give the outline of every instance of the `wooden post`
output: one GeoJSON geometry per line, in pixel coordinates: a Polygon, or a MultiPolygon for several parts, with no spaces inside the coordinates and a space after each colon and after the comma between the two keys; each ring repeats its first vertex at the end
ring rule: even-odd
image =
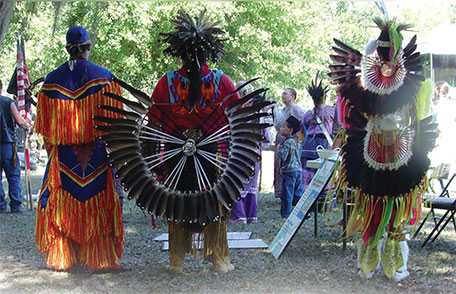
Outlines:
{"type": "Polygon", "coordinates": [[[347,223],[347,218],[348,220],[347,211],[347,203],[348,199],[347,194],[349,190],[348,189],[344,192],[343,201],[343,248],[341,248],[345,251],[346,250],[347,240],[346,242],[347,236],[347,231],[346,233],[347,223]]]}

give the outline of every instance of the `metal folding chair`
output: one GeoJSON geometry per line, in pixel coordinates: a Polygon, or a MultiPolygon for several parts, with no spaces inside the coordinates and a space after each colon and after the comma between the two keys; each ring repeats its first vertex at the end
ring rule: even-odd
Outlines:
{"type": "Polygon", "coordinates": [[[422,245],[423,248],[429,241],[434,242],[441,233],[443,231],[450,221],[452,221],[455,230],[456,232],[456,223],[455,219],[456,207],[456,198],[451,198],[450,195],[449,188],[456,176],[456,174],[453,174],[446,184],[445,186],[443,182],[444,177],[440,177],[436,178],[439,182],[442,189],[438,196],[431,197],[425,200],[425,205],[427,205],[431,208],[424,218],[422,222],[418,228],[413,236],[414,239],[418,234],[426,222],[431,214],[434,221],[434,227],[430,234],[426,238],[422,245]],[[445,210],[444,215],[438,219],[435,213],[435,209],[441,210],[445,210]]]}

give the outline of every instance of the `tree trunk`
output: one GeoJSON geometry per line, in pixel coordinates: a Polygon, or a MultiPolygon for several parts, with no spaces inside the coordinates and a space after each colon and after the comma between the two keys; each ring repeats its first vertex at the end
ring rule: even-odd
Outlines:
{"type": "Polygon", "coordinates": [[[16,1],[17,0],[0,0],[0,44],[1,44],[8,30],[11,18],[12,17],[16,1]]]}
{"type": "Polygon", "coordinates": [[[52,1],[52,4],[54,8],[54,19],[52,29],[52,35],[54,35],[56,31],[58,24],[58,22],[64,2],[62,1],[52,1]]]}

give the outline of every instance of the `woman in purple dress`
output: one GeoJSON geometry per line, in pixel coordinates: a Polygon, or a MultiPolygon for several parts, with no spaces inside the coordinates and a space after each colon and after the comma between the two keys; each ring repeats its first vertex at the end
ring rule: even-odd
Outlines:
{"type": "Polygon", "coordinates": [[[258,162],[255,167],[255,174],[245,188],[245,189],[241,194],[241,199],[235,203],[232,210],[230,219],[232,223],[255,223],[257,220],[257,204],[256,197],[258,192],[259,182],[260,163],[258,162]]]}
{"type": "MultiPolygon", "coordinates": [[[[259,188],[259,178],[261,163],[261,159],[255,166],[255,173],[241,194],[241,199],[234,204],[231,214],[230,221],[233,223],[253,223],[257,221],[257,199],[256,199],[259,188]]],[[[253,91],[253,87],[249,84],[244,87],[239,93],[241,98],[246,95],[253,91]]],[[[237,88],[244,84],[246,81],[239,81],[235,88],[237,88]]],[[[265,129],[264,134],[267,143],[269,138],[267,129],[266,131],[265,129]]]]}
{"type": "Polygon", "coordinates": [[[318,158],[318,155],[316,151],[317,146],[321,145],[324,148],[331,148],[332,142],[332,130],[335,117],[335,110],[334,106],[325,105],[325,100],[328,89],[322,86],[322,80],[318,81],[318,73],[315,79],[310,86],[306,87],[308,92],[312,98],[314,104],[314,108],[306,112],[302,121],[303,128],[305,132],[305,137],[302,143],[302,152],[301,157],[303,184],[305,189],[312,179],[316,171],[315,169],[306,166],[308,160],[313,160],[318,158]]]}

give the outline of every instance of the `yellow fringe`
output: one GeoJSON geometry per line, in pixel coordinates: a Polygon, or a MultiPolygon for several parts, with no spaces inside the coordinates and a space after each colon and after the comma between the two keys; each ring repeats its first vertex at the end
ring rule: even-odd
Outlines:
{"type": "Polygon", "coordinates": [[[54,171],[57,156],[53,156],[51,164],[51,168],[47,184],[50,194],[45,208],[37,207],[36,230],[36,242],[39,251],[48,255],[48,267],[60,270],[66,270],[77,262],[94,269],[119,268],[119,260],[123,253],[124,237],[121,209],[119,198],[115,191],[112,176],[112,171],[108,168],[106,189],[98,194],[83,202],[76,199],[68,192],[62,189],[58,179],[53,176],[59,173],[54,171]]]}
{"type": "MultiPolygon", "coordinates": [[[[370,226],[376,206],[382,204],[384,209],[382,214],[385,214],[386,203],[387,197],[378,197],[371,195],[362,193],[360,189],[355,189],[351,195],[355,199],[355,204],[347,225],[347,235],[350,236],[357,232],[363,232],[370,226]]],[[[394,208],[395,208],[394,219],[388,220],[388,227],[391,222],[395,228],[401,228],[413,219],[411,218],[416,218],[415,225],[421,217],[421,209],[422,195],[427,188],[427,179],[424,177],[420,184],[418,185],[408,193],[399,195],[395,197],[394,208]]],[[[347,183],[345,182],[342,189],[347,189],[347,183]]]]}
{"type": "Polygon", "coordinates": [[[49,268],[60,271],[64,271],[69,269],[74,266],[78,263],[77,248],[73,242],[69,239],[59,235],[55,239],[52,245],[47,252],[47,264],[49,268]]]}
{"type": "Polygon", "coordinates": [[[35,124],[36,132],[44,136],[47,143],[54,144],[85,144],[94,141],[100,134],[94,129],[94,125],[93,115],[99,115],[107,117],[119,117],[119,115],[103,110],[97,108],[97,105],[102,104],[114,106],[122,108],[122,104],[114,99],[104,96],[103,93],[110,92],[120,95],[121,92],[120,87],[117,83],[112,82],[105,86],[99,91],[82,99],[74,100],[69,100],[57,99],[46,96],[42,91],[38,95],[38,102],[36,123],[35,124]]]}
{"type": "MultiPolygon", "coordinates": [[[[203,230],[204,242],[204,247],[203,252],[205,257],[211,256],[213,261],[214,265],[229,264],[229,252],[227,236],[227,224],[223,221],[212,223],[205,226],[203,230]]],[[[182,266],[183,260],[186,253],[196,253],[196,249],[192,237],[193,233],[184,224],[169,222],[168,224],[169,238],[169,257],[171,266],[179,267],[182,266]]]]}

